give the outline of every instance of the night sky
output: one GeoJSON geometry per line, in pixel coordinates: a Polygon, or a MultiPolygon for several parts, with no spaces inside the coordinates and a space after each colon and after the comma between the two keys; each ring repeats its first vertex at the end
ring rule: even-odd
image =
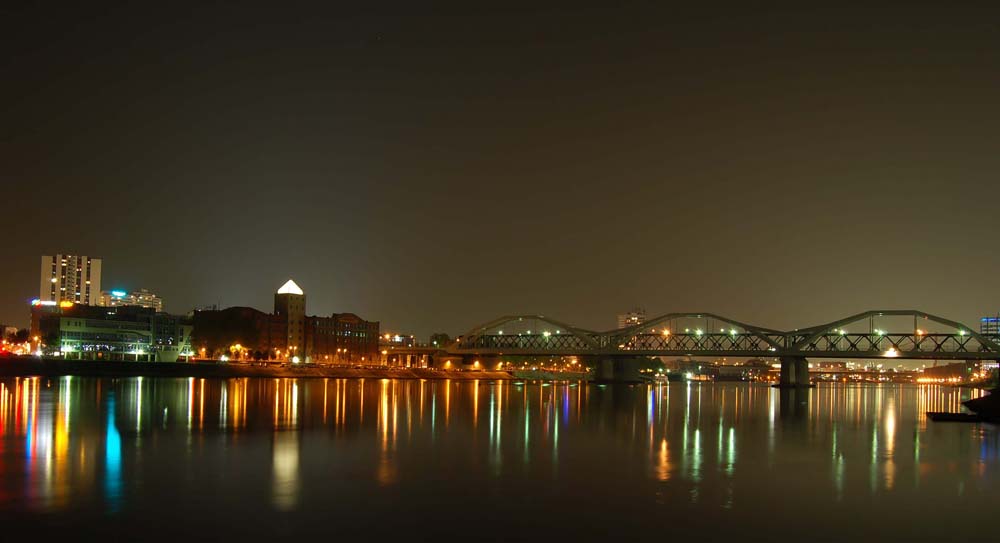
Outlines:
{"type": "Polygon", "coordinates": [[[179,313],[210,304],[247,305],[270,311],[273,292],[291,276],[307,293],[309,314],[353,311],[395,332],[457,334],[503,313],[539,313],[593,329],[613,328],[616,314],[640,305],[652,314],[706,310],[781,329],[817,324],[870,308],[915,308],[977,325],[978,316],[1000,312],[1000,214],[1000,10],[989,4],[848,4],[682,9],[660,2],[608,8],[415,8],[415,2],[315,9],[283,2],[266,9],[207,2],[198,7],[80,6],[62,12],[50,3],[11,2],[0,7],[0,168],[4,249],[0,277],[0,322],[27,326],[29,300],[37,296],[39,255],[65,252],[103,257],[104,289],[146,287],[164,296],[167,311],[179,313]]]}

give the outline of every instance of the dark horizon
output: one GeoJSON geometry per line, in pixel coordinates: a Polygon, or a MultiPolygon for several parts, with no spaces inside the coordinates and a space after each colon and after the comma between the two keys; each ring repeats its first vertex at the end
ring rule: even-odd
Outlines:
{"type": "Polygon", "coordinates": [[[993,273],[998,267],[996,216],[1000,71],[996,6],[864,5],[737,7],[723,11],[642,3],[612,11],[595,7],[420,10],[386,4],[306,11],[204,6],[189,11],[130,6],[57,10],[22,3],[0,7],[7,84],[0,88],[7,252],[0,273],[0,322],[26,327],[42,254],[71,253],[103,257],[103,288],[151,289],[173,314],[212,304],[271,309],[274,291],[291,277],[305,290],[310,315],[351,311],[396,333],[457,333],[502,314],[539,313],[586,328],[610,329],[617,314],[642,305],[650,315],[679,311],[706,311],[777,329],[819,324],[868,309],[911,308],[958,320],[977,330],[979,317],[1000,312],[993,273]]]}

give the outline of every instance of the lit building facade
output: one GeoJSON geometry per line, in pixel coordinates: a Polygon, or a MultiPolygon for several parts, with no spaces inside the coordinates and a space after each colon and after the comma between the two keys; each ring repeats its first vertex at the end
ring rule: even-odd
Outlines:
{"type": "Polygon", "coordinates": [[[336,313],[329,316],[308,316],[305,310],[305,294],[293,281],[289,281],[275,293],[274,312],[270,314],[248,307],[235,307],[197,311],[194,315],[195,349],[199,356],[209,358],[237,355],[248,359],[310,362],[349,363],[369,363],[378,360],[379,322],[367,321],[352,313],[336,313]]]}
{"type": "Polygon", "coordinates": [[[137,291],[129,292],[122,290],[101,291],[97,305],[107,307],[135,306],[153,309],[158,312],[163,311],[163,299],[146,289],[141,289],[137,291]]]}
{"type": "Polygon", "coordinates": [[[398,346],[403,347],[412,347],[416,345],[415,336],[411,334],[409,335],[405,334],[391,333],[386,333],[380,337],[379,342],[382,347],[394,347],[398,346]]]}
{"type": "Polygon", "coordinates": [[[68,303],[56,305],[35,305],[32,310],[31,335],[39,338],[38,347],[44,353],[74,360],[138,361],[152,362],[174,362],[192,355],[191,340],[193,328],[189,319],[156,311],[150,308],[127,306],[111,308],[68,303]]]}
{"type": "Polygon", "coordinates": [[[988,317],[982,317],[980,324],[980,333],[984,335],[1000,335],[1000,316],[988,317]]]}
{"type": "Polygon", "coordinates": [[[305,295],[302,290],[291,278],[274,295],[274,315],[285,325],[286,335],[284,346],[289,358],[302,358],[308,356],[305,341],[305,326],[306,322],[305,309],[305,295]]]}
{"type": "Polygon", "coordinates": [[[627,313],[617,315],[617,328],[622,329],[641,324],[645,322],[646,318],[645,309],[637,308],[627,313]]]}
{"type": "Polygon", "coordinates": [[[39,300],[43,302],[69,302],[87,305],[96,305],[98,300],[101,287],[101,277],[102,259],[83,255],[74,255],[58,254],[53,256],[41,256],[39,300]]]}

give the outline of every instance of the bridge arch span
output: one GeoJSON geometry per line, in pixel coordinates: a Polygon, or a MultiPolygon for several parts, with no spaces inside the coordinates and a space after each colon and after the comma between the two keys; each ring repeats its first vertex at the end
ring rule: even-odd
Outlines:
{"type": "Polygon", "coordinates": [[[697,356],[795,359],[799,361],[809,358],[842,358],[869,359],[873,358],[979,360],[1000,359],[1000,336],[983,335],[958,322],[917,310],[870,310],[816,326],[784,331],[754,325],[713,313],[669,313],[625,329],[600,332],[584,329],[541,315],[507,315],[474,327],[447,349],[454,354],[485,356],[593,356],[622,358],[648,356],[697,356]],[[889,331],[874,328],[881,317],[896,317],[889,331]],[[914,323],[900,325],[898,317],[912,318],[914,323]],[[698,328],[681,329],[697,319],[698,328]],[[868,321],[866,328],[859,330],[858,323],[868,321]]]}
{"type": "Polygon", "coordinates": [[[983,351],[1000,353],[1000,344],[965,325],[958,322],[918,310],[869,310],[824,324],[794,331],[788,333],[790,340],[790,349],[805,352],[813,351],[821,344],[839,335],[852,336],[886,336],[887,342],[900,352],[918,352],[929,349],[936,350],[949,347],[946,343],[952,344],[961,351],[983,351]],[[914,321],[913,330],[903,334],[882,331],[874,329],[873,320],[880,317],[912,317],[914,321]],[[922,321],[933,322],[952,329],[955,333],[943,334],[929,333],[920,329],[918,325],[922,321]],[[867,334],[849,333],[844,328],[867,320],[871,329],[867,334]],[[899,345],[905,340],[906,346],[899,345]]]}
{"type": "MultiPolygon", "coordinates": [[[[674,321],[681,319],[705,319],[714,323],[721,323],[733,330],[737,328],[741,329],[740,336],[749,336],[758,340],[772,349],[777,350],[785,348],[784,339],[786,332],[744,323],[724,316],[705,312],[701,313],[670,313],[662,315],[625,329],[611,331],[604,334],[614,345],[623,345],[640,336],[649,335],[648,331],[656,328],[666,323],[668,327],[674,321]]],[[[669,330],[670,333],[677,334],[679,330],[669,330]]]]}
{"type": "MultiPolygon", "coordinates": [[[[473,349],[480,346],[480,339],[484,336],[488,335],[492,338],[491,346],[496,346],[497,338],[503,335],[502,327],[507,324],[528,321],[535,321],[547,324],[554,328],[554,332],[541,336],[545,341],[557,343],[554,347],[569,348],[581,348],[587,350],[595,350],[600,349],[599,332],[582,329],[566,323],[540,315],[507,315],[487,322],[475,327],[462,336],[459,342],[459,347],[465,349],[473,349]],[[497,329],[498,334],[486,334],[497,329]]],[[[511,349],[516,351],[519,347],[516,334],[510,336],[510,341],[500,341],[500,345],[508,343],[511,349]]]]}

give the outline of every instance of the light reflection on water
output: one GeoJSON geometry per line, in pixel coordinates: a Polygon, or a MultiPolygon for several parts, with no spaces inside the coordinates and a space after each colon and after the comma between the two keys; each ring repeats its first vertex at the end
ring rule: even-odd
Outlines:
{"type": "MultiPolygon", "coordinates": [[[[298,515],[300,529],[332,522],[366,522],[381,530],[375,511],[397,510],[394,528],[423,522],[432,511],[473,507],[489,520],[503,519],[510,532],[526,526],[544,526],[536,515],[574,515],[574,528],[584,534],[603,518],[637,531],[669,521],[680,532],[705,529],[690,518],[714,518],[763,528],[778,508],[808,527],[829,523],[818,511],[850,512],[854,519],[876,518],[870,507],[879,504],[878,518],[928,524],[922,536],[951,525],[917,517],[898,504],[934,503],[968,515],[983,512],[1000,496],[998,431],[994,426],[927,422],[924,411],[960,411],[960,402],[979,392],[939,386],[825,384],[809,391],[785,391],[749,384],[693,384],[606,386],[532,382],[248,379],[95,379],[62,377],[0,380],[0,512],[63,512],[77,526],[91,526],[86,513],[97,510],[140,524],[164,503],[171,507],[164,515],[195,516],[207,506],[218,512],[237,511],[249,536],[262,536],[273,527],[273,515],[298,515]]],[[[826,533],[848,535],[852,529],[833,522],[826,533]]]]}

